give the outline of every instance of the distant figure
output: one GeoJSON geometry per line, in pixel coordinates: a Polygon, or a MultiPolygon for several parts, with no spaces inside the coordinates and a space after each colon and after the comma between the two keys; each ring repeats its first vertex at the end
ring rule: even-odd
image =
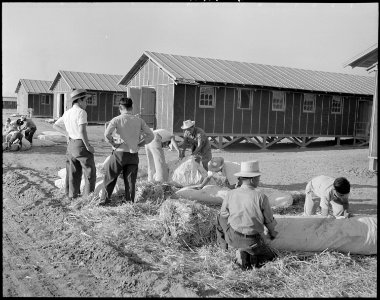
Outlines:
{"type": "Polygon", "coordinates": [[[54,123],[53,128],[64,134],[68,137],[68,143],[66,157],[66,184],[65,188],[66,196],[71,200],[80,196],[80,188],[83,171],[85,180],[84,195],[88,195],[95,190],[96,178],[96,170],[94,158],[94,148],[90,145],[87,132],[87,113],[86,111],[88,94],[86,90],[82,89],[76,89],[71,94],[72,107],[69,109],[54,123]]]}
{"type": "Polygon", "coordinates": [[[270,238],[273,239],[279,234],[274,230],[277,223],[273,216],[273,213],[269,203],[268,197],[260,191],[256,190],[260,180],[260,174],[258,161],[250,161],[246,162],[242,162],[240,172],[234,174],[241,180],[242,184],[239,188],[229,191],[223,201],[221,209],[217,219],[216,232],[218,245],[224,249],[228,249],[228,246],[238,249],[237,253],[238,262],[243,270],[250,269],[253,267],[260,267],[266,262],[274,259],[275,255],[271,249],[266,245],[261,235],[264,233],[264,226],[267,227],[270,238]]]}
{"type": "Polygon", "coordinates": [[[312,179],[306,186],[305,193],[306,194],[304,208],[304,215],[310,216],[311,215],[315,215],[316,209],[321,206],[321,216],[328,216],[330,203],[332,208],[333,216],[342,216],[346,218],[350,217],[351,214],[348,212],[349,206],[348,200],[350,191],[350,183],[346,178],[340,177],[335,179],[331,177],[321,175],[312,179]]]}
{"type": "Polygon", "coordinates": [[[7,150],[11,149],[11,145],[15,143],[19,143],[21,146],[22,142],[23,135],[21,132],[21,126],[23,125],[23,121],[20,119],[16,119],[18,120],[11,121],[6,128],[4,133],[6,145],[5,150],[7,150]]]}
{"type": "Polygon", "coordinates": [[[167,182],[169,175],[169,170],[167,166],[163,149],[166,145],[170,144],[176,149],[178,153],[178,157],[180,157],[180,150],[176,142],[174,135],[168,131],[164,129],[157,129],[153,131],[154,135],[153,141],[145,145],[146,155],[147,155],[148,173],[148,182],[167,182]]]}
{"type": "Polygon", "coordinates": [[[179,145],[183,150],[180,156],[181,160],[185,156],[185,152],[187,148],[191,147],[192,155],[197,158],[199,156],[202,164],[205,170],[208,171],[208,162],[212,159],[211,146],[208,137],[205,133],[201,128],[195,127],[195,121],[187,120],[183,122],[183,126],[180,127],[184,132],[184,141],[179,145]]]}
{"type": "Polygon", "coordinates": [[[21,119],[24,123],[24,127],[21,129],[26,131],[24,131],[25,139],[27,139],[32,145],[32,142],[33,136],[37,129],[36,125],[31,118],[27,118],[27,116],[22,116],[21,119]]]}
{"type": "Polygon", "coordinates": [[[139,147],[149,143],[153,140],[154,136],[153,132],[147,125],[144,120],[132,113],[133,109],[133,102],[131,98],[121,98],[119,104],[120,115],[112,119],[109,123],[105,131],[104,136],[106,141],[111,144],[113,150],[110,159],[104,166],[105,173],[104,180],[104,186],[105,192],[102,194],[99,205],[106,206],[110,204],[110,199],[117,181],[118,176],[123,172],[124,183],[125,187],[125,201],[134,202],[135,194],[135,187],[137,176],[139,160],[138,151],[139,147]],[[116,143],[111,135],[115,130],[120,137],[122,143],[116,143]],[[139,138],[143,136],[142,140],[139,138]]]}

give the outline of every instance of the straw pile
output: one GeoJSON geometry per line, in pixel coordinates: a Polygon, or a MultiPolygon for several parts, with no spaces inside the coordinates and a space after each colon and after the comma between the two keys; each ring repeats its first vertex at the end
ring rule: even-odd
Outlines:
{"type": "Polygon", "coordinates": [[[191,200],[183,199],[172,199],[170,198],[163,202],[159,210],[159,220],[163,223],[164,233],[163,242],[179,244],[183,246],[191,247],[192,246],[197,247],[216,242],[215,222],[218,210],[206,206],[191,200]]]}
{"type": "Polygon", "coordinates": [[[156,183],[145,181],[136,181],[136,187],[135,202],[150,202],[153,204],[160,205],[166,199],[175,195],[175,193],[178,189],[173,186],[169,184],[156,183]]]}

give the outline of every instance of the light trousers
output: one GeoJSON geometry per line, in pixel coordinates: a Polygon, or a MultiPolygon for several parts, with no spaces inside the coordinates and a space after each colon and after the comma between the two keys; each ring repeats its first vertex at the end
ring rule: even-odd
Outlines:
{"type": "Polygon", "coordinates": [[[154,140],[145,146],[146,153],[147,157],[148,171],[148,182],[167,182],[169,175],[169,169],[167,164],[166,164],[164,152],[162,146],[162,139],[160,135],[155,133],[154,136],[154,140]]]}

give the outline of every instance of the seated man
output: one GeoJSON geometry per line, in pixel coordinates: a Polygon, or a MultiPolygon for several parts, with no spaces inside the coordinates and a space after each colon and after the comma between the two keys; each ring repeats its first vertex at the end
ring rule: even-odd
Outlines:
{"type": "Polygon", "coordinates": [[[201,183],[197,185],[191,186],[189,187],[196,189],[201,189],[209,183],[211,182],[221,187],[227,187],[233,189],[239,186],[239,180],[233,175],[240,170],[240,166],[238,163],[226,161],[221,157],[213,157],[208,163],[208,170],[207,175],[201,183]]]}
{"type": "Polygon", "coordinates": [[[261,235],[264,233],[264,225],[268,230],[271,239],[275,238],[277,234],[275,230],[276,221],[273,216],[269,201],[266,195],[256,189],[260,180],[259,166],[258,161],[241,162],[241,171],[235,174],[241,180],[242,184],[239,188],[229,191],[223,201],[220,213],[217,217],[216,235],[219,246],[226,249],[229,245],[238,249],[237,254],[241,259],[241,266],[243,270],[249,269],[253,267],[260,267],[267,261],[273,260],[276,256],[272,250],[266,245],[261,235]]]}
{"type": "Polygon", "coordinates": [[[335,179],[324,175],[320,175],[312,179],[306,186],[305,193],[306,194],[304,208],[304,215],[308,216],[315,215],[317,207],[321,206],[321,216],[328,216],[329,210],[329,205],[331,204],[333,215],[334,217],[341,216],[347,218],[351,215],[348,211],[349,207],[348,199],[350,191],[350,183],[346,178],[340,177],[335,179]]]}

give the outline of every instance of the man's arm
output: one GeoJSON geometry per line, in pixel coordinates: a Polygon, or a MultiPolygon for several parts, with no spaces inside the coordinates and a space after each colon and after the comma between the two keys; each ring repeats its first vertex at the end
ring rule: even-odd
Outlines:
{"type": "Polygon", "coordinates": [[[174,136],[172,136],[171,139],[171,143],[177,152],[179,157],[181,156],[181,152],[176,141],[174,136]]]}
{"type": "Polygon", "coordinates": [[[143,119],[141,119],[142,123],[142,127],[141,127],[143,134],[143,139],[139,142],[138,146],[141,147],[146,145],[153,141],[154,137],[154,134],[152,130],[147,125],[143,119]]]}
{"type": "Polygon", "coordinates": [[[80,124],[79,126],[79,130],[82,140],[85,145],[86,148],[89,152],[94,153],[94,149],[90,144],[88,139],[87,130],[86,131],[87,124],[80,124]]]}
{"type": "Polygon", "coordinates": [[[53,129],[54,129],[68,137],[68,132],[66,130],[62,117],[58,119],[53,125],[53,129]]]}
{"type": "Polygon", "coordinates": [[[273,213],[269,203],[268,197],[265,194],[264,197],[262,200],[262,210],[264,218],[264,224],[267,228],[269,233],[270,238],[273,239],[277,236],[278,233],[275,231],[275,227],[277,224],[277,222],[273,216],[273,213]]]}
{"type": "Polygon", "coordinates": [[[196,139],[197,137],[197,146],[191,155],[198,155],[198,153],[202,147],[205,142],[206,137],[207,138],[204,134],[198,133],[196,139]]]}
{"type": "Polygon", "coordinates": [[[109,143],[112,147],[116,148],[118,145],[114,140],[112,134],[115,129],[115,126],[112,121],[108,124],[108,125],[105,131],[104,135],[105,141],[109,143]]]}
{"type": "Polygon", "coordinates": [[[320,199],[321,215],[324,216],[328,216],[328,212],[329,202],[328,198],[326,196],[322,196],[320,199]]]}

